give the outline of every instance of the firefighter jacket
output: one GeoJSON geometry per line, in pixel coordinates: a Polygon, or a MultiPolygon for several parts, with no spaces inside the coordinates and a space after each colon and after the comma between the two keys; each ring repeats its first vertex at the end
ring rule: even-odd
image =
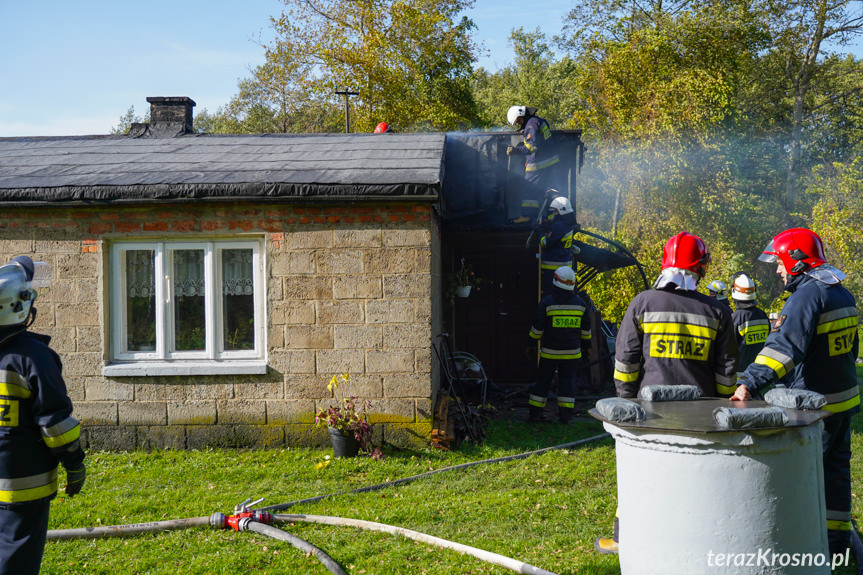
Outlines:
{"type": "Polygon", "coordinates": [[[737,371],[739,377],[748,365],[752,363],[763,347],[770,329],[769,319],[764,311],[759,308],[752,302],[736,301],[737,309],[733,312],[732,317],[736,334],[738,350],[738,364],[737,371]]]}
{"type": "Polygon", "coordinates": [[[704,397],[728,396],[735,391],[737,350],[730,310],[712,298],[693,290],[677,290],[674,283],[665,287],[641,292],[630,303],[621,324],[616,341],[614,371],[615,386],[620,397],[636,398],[641,387],[652,385],[693,385],[699,387],[704,397]]]}
{"type": "Polygon", "coordinates": [[[523,141],[516,146],[517,151],[526,156],[525,165],[526,174],[548,168],[558,163],[559,159],[553,145],[551,129],[547,121],[537,116],[532,116],[525,121],[523,137],[523,141]]]}
{"type": "Polygon", "coordinates": [[[57,466],[60,461],[67,468],[75,468],[83,462],[84,454],[79,442],[80,428],[79,422],[71,416],[73,409],[61,372],[60,357],[47,345],[50,338],[26,332],[19,325],[17,333],[13,332],[0,343],[0,503],[18,503],[53,497],[57,490],[57,466]]]}
{"type": "Polygon", "coordinates": [[[590,320],[584,300],[577,294],[555,287],[550,295],[545,296],[539,303],[536,316],[528,336],[533,340],[541,340],[540,349],[540,357],[545,359],[570,360],[580,359],[582,355],[581,345],[583,341],[588,342],[591,338],[591,329],[590,320]]]}
{"type": "Polygon", "coordinates": [[[824,409],[837,413],[853,414],[859,411],[860,400],[856,377],[855,363],[859,344],[857,332],[858,320],[856,304],[852,295],[830,272],[835,269],[825,265],[817,268],[811,272],[794,277],[785,288],[791,292],[762,350],[741,376],[739,384],[744,385],[752,392],[765,390],[780,380],[790,387],[810,390],[823,395],[828,399],[824,409]]]}
{"type": "Polygon", "coordinates": [[[555,270],[560,267],[572,265],[572,244],[574,237],[573,225],[569,219],[564,216],[557,216],[550,220],[550,234],[542,237],[540,241],[541,249],[541,260],[540,264],[542,269],[555,270]]]}

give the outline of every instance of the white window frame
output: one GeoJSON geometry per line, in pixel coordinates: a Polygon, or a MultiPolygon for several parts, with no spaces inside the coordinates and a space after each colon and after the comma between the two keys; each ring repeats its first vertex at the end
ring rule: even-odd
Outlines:
{"type": "Polygon", "coordinates": [[[103,376],[113,376],[259,374],[266,373],[265,342],[265,291],[263,249],[263,239],[202,239],[194,241],[187,240],[119,241],[111,244],[109,264],[110,291],[109,304],[109,346],[111,362],[103,368],[103,376]],[[173,254],[178,250],[204,250],[205,302],[205,349],[201,351],[178,351],[173,348],[173,283],[171,279],[173,268],[173,254]],[[253,260],[253,298],[255,330],[254,335],[255,347],[251,350],[225,350],[223,342],[223,297],[221,253],[229,249],[251,249],[253,260]],[[152,351],[127,351],[125,268],[125,253],[134,250],[154,250],[156,318],[156,349],[152,351]]]}

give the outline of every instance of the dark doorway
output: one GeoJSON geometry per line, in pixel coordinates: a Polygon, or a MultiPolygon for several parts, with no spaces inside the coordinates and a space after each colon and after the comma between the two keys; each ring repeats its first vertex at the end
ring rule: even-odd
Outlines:
{"type": "Polygon", "coordinates": [[[524,248],[528,232],[486,232],[481,233],[455,234],[448,235],[444,251],[444,275],[459,267],[462,258],[473,267],[482,283],[465,298],[455,297],[448,301],[445,321],[457,349],[475,354],[481,362],[490,380],[499,385],[530,383],[535,380],[536,360],[525,356],[531,322],[536,311],[538,288],[538,267],[535,250],[524,248]]]}

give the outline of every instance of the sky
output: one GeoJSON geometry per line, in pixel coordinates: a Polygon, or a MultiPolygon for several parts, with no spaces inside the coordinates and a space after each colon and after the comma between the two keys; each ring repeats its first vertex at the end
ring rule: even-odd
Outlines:
{"type": "MultiPolygon", "coordinates": [[[[148,110],[147,96],[188,96],[196,102],[195,113],[205,109],[213,113],[237,93],[237,81],[250,75],[250,70],[264,62],[262,43],[273,38],[269,17],[279,15],[284,6],[280,0],[184,0],[170,5],[146,4],[124,0],[0,0],[0,137],[108,134],[132,105],[139,116],[148,110]]],[[[495,72],[511,63],[513,56],[508,38],[512,28],[541,29],[549,38],[560,31],[563,18],[572,6],[573,0],[478,0],[467,14],[477,25],[475,40],[485,48],[477,64],[495,72]]]]}

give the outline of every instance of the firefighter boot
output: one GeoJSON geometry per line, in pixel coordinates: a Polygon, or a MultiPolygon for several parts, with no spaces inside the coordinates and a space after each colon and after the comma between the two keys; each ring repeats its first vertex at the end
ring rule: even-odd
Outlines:
{"type": "Polygon", "coordinates": [[[618,554],[619,550],[619,546],[618,542],[611,538],[598,537],[595,541],[594,546],[595,551],[601,554],[618,554]]]}
{"type": "Polygon", "coordinates": [[[544,408],[539,406],[529,405],[529,422],[534,423],[538,423],[543,421],[543,416],[544,408]]]}
{"type": "Polygon", "coordinates": [[[574,407],[563,407],[559,406],[558,409],[559,419],[560,423],[565,425],[569,423],[572,419],[574,411],[574,407]]]}

